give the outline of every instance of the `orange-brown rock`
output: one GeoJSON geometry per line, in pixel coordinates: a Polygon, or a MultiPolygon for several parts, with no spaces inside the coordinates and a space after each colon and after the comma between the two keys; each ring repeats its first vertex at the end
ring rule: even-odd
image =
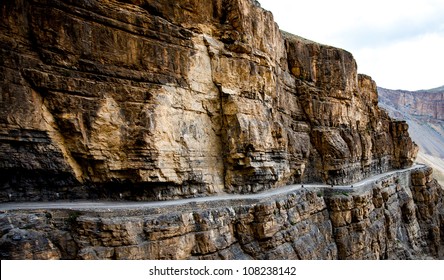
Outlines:
{"type": "Polygon", "coordinates": [[[444,229],[443,190],[431,176],[431,169],[423,167],[410,171],[402,171],[356,188],[343,189],[335,188],[302,188],[256,199],[215,200],[172,206],[121,209],[47,210],[9,210],[0,213],[0,258],[6,259],[250,259],[444,259],[444,229]]]}
{"type": "Polygon", "coordinates": [[[371,78],[357,74],[357,67],[352,55],[343,50],[309,41],[280,31],[271,14],[251,0],[176,1],[124,0],[19,0],[0,2],[0,173],[0,201],[43,200],[66,198],[95,198],[154,199],[161,200],[228,192],[254,192],[297,182],[313,182],[346,183],[395,168],[410,166],[415,156],[415,147],[408,136],[405,124],[394,121],[378,108],[376,87],[371,78]]]}
{"type": "Polygon", "coordinates": [[[443,189],[432,176],[432,168],[425,167],[399,176],[386,178],[369,188],[353,193],[346,193],[336,196],[330,196],[327,201],[333,228],[334,236],[337,246],[339,259],[405,259],[442,258],[444,252],[442,248],[443,243],[441,233],[443,229],[443,189]]]}

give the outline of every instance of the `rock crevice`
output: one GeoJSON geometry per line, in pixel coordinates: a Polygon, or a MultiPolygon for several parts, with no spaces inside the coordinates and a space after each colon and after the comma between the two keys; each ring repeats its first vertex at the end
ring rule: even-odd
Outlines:
{"type": "Polygon", "coordinates": [[[0,87],[0,201],[94,198],[119,198],[143,200],[162,200],[210,195],[218,193],[250,193],[299,182],[348,183],[392,169],[411,165],[416,154],[416,147],[409,137],[405,123],[394,121],[378,108],[376,86],[370,77],[358,74],[356,63],[351,54],[343,50],[323,45],[280,31],[271,14],[251,0],[178,1],[100,0],[88,1],[36,0],[20,0],[1,2],[0,37],[0,65],[2,77],[0,87]]]}
{"type": "Polygon", "coordinates": [[[328,188],[302,188],[276,195],[269,195],[259,199],[212,201],[183,204],[175,206],[124,209],[54,210],[13,210],[0,213],[0,252],[2,259],[243,259],[442,259],[444,254],[442,233],[444,229],[443,190],[432,177],[432,170],[426,166],[393,174],[356,188],[342,189],[328,188]]]}

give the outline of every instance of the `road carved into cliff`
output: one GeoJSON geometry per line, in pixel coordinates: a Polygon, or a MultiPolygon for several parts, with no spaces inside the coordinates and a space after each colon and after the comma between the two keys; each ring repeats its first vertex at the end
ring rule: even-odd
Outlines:
{"type": "MultiPolygon", "coordinates": [[[[258,201],[275,196],[291,192],[303,188],[311,189],[316,188],[331,188],[331,186],[322,184],[296,184],[280,187],[255,194],[227,194],[203,197],[163,201],[136,202],[120,201],[65,201],[43,202],[23,202],[15,203],[13,202],[0,204],[0,211],[17,210],[57,209],[86,210],[98,210],[102,209],[107,210],[159,208],[173,206],[178,206],[193,203],[213,202],[235,200],[247,200],[258,201]]],[[[416,164],[409,168],[391,171],[376,175],[355,183],[348,185],[334,186],[333,188],[339,190],[357,191],[359,189],[391,176],[423,167],[424,165],[420,164],[416,164]]]]}

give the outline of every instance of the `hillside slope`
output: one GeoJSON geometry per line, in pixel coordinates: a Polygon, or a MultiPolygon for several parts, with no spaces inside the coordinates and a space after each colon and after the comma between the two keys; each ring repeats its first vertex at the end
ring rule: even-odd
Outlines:
{"type": "Polygon", "coordinates": [[[417,161],[430,165],[435,169],[435,176],[440,182],[442,186],[444,182],[444,87],[440,87],[434,89],[411,92],[402,90],[391,90],[382,88],[378,88],[379,100],[379,105],[388,111],[391,116],[395,118],[406,120],[409,125],[409,134],[419,147],[419,152],[417,161]]]}

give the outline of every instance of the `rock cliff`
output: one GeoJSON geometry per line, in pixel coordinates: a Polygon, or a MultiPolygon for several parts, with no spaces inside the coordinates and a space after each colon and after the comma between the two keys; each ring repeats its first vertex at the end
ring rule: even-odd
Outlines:
{"type": "MultiPolygon", "coordinates": [[[[411,166],[416,154],[416,147],[410,139],[405,122],[393,120],[377,106],[378,100],[376,86],[370,77],[357,74],[357,65],[351,54],[343,50],[320,44],[280,31],[271,14],[251,0],[174,1],[166,0],[8,0],[0,2],[0,201],[88,198],[111,198],[160,200],[225,193],[250,193],[299,182],[347,183],[395,168],[411,166]]],[[[324,220],[323,208],[319,205],[318,223],[324,220]]],[[[336,248],[322,256],[334,256],[336,248]]],[[[223,218],[232,219],[232,212],[227,212],[223,218]]],[[[212,247],[198,250],[212,252],[212,247]]],[[[331,236],[324,236],[325,242],[329,242],[331,236]]]]}
{"type": "Polygon", "coordinates": [[[442,186],[444,183],[444,87],[427,90],[416,91],[394,90],[385,89],[378,87],[379,102],[380,106],[386,110],[394,118],[406,120],[409,126],[409,134],[418,146],[419,150],[417,161],[427,164],[434,168],[434,176],[442,186]]]}
{"type": "Polygon", "coordinates": [[[398,90],[392,90],[378,87],[378,92],[382,103],[385,104],[390,105],[411,115],[424,118],[425,119],[433,121],[444,121],[444,86],[435,89],[414,91],[398,90]]]}
{"type": "Polygon", "coordinates": [[[0,258],[6,259],[250,259],[443,259],[444,225],[443,189],[431,178],[431,168],[421,167],[413,170],[401,171],[356,188],[341,189],[321,188],[301,188],[279,194],[272,194],[255,199],[216,200],[204,202],[182,204],[177,206],[134,208],[129,207],[125,210],[108,209],[98,210],[28,210],[4,211],[0,215],[0,258]]]}

